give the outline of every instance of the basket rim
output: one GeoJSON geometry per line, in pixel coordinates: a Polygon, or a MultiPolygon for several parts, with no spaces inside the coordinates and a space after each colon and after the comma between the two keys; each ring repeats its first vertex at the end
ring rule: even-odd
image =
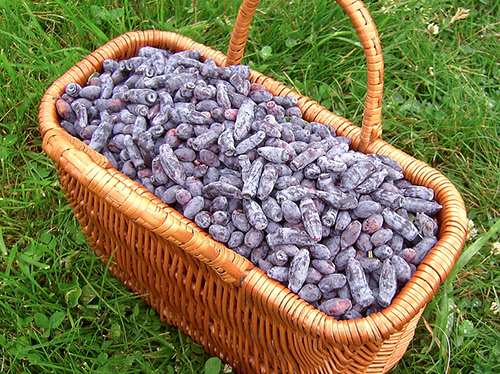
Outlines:
{"type": "MultiPolygon", "coordinates": [[[[128,199],[132,195],[146,206],[156,216],[149,221],[149,216],[140,218],[140,223],[150,228],[158,235],[164,237],[181,228],[189,231],[185,236],[191,246],[208,245],[219,253],[224,253],[224,258],[204,258],[203,254],[194,254],[198,258],[207,263],[227,282],[239,287],[250,287],[271,282],[284,288],[278,294],[279,303],[293,303],[288,317],[300,332],[309,335],[320,336],[336,344],[363,344],[369,341],[381,341],[403,328],[432,298],[437,288],[444,280],[457,260],[465,240],[467,225],[465,206],[462,197],[450,181],[437,170],[398,149],[378,138],[367,148],[366,153],[377,153],[384,154],[400,162],[404,170],[405,178],[417,184],[424,183],[435,191],[436,199],[443,207],[439,215],[439,241],[421,263],[412,277],[389,306],[380,312],[355,320],[339,321],[319,311],[277,282],[268,278],[262,280],[263,272],[243,257],[212,239],[192,222],[162,202],[142,186],[126,177],[114,168],[106,158],[67,133],[60,127],[54,101],[63,93],[66,84],[75,81],[84,82],[92,73],[102,70],[102,61],[107,58],[122,59],[135,55],[140,47],[149,45],[176,51],[191,49],[198,49],[205,58],[213,58],[219,66],[224,66],[226,59],[224,54],[177,33],[154,30],[128,32],[116,37],[81,60],[53,83],[43,96],[39,111],[39,121],[44,151],[57,163],[62,165],[68,173],[73,175],[83,170],[87,173],[82,177],[89,180],[89,188],[97,184],[93,178],[105,176],[111,185],[133,186],[133,190],[126,194],[105,196],[119,210],[122,204],[116,198],[128,199]],[[162,224],[169,217],[177,221],[177,226],[166,229],[162,224]],[[307,322],[314,320],[315,331],[311,331],[307,322]],[[229,263],[233,265],[233,269],[223,269],[229,263]],[[305,307],[311,309],[306,313],[301,313],[305,307]],[[196,245],[191,242],[192,238],[196,238],[196,245]],[[411,298],[412,303],[402,296],[411,298]],[[71,164],[65,160],[71,157],[71,164]]],[[[298,97],[300,107],[306,120],[319,122],[333,126],[338,134],[350,138],[352,142],[351,147],[356,150],[359,146],[361,129],[346,119],[332,113],[312,99],[297,93],[286,86],[252,69],[250,81],[263,84],[274,95],[293,95],[298,97]]]]}

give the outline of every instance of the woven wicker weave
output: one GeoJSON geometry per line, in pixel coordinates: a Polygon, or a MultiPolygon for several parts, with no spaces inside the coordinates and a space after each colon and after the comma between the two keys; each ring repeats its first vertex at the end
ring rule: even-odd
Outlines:
{"type": "Polygon", "coordinates": [[[421,264],[411,279],[387,309],[365,318],[347,321],[337,321],[313,308],[286,288],[269,278],[246,259],[213,240],[193,223],[163,203],[143,187],[129,179],[113,168],[107,159],[68,134],[59,126],[55,102],[70,81],[84,84],[92,73],[102,70],[103,59],[123,59],[135,56],[140,47],[148,45],[175,50],[198,49],[206,59],[212,57],[219,66],[239,63],[242,57],[248,28],[258,1],[248,0],[241,7],[231,38],[228,56],[176,33],[156,31],[131,32],[114,39],[79,62],[52,85],[43,97],[39,113],[39,119],[45,152],[55,161],[66,196],[92,247],[119,280],[146,300],[166,322],[176,326],[206,348],[208,352],[230,364],[239,373],[385,373],[400,359],[412,338],[423,309],[452,268],[464,243],[467,226],[464,204],[460,195],[450,182],[436,170],[393,147],[381,139],[381,105],[383,81],[383,60],[377,32],[368,11],[359,0],[337,0],[349,15],[364,47],[368,68],[368,90],[362,127],[358,128],[346,119],[336,116],[307,97],[301,96],[279,82],[253,71],[250,80],[264,84],[274,95],[296,95],[306,120],[330,124],[341,135],[349,137],[355,150],[388,155],[403,165],[405,177],[413,183],[433,188],[437,200],[443,207],[438,216],[440,229],[438,242],[421,264]]]}

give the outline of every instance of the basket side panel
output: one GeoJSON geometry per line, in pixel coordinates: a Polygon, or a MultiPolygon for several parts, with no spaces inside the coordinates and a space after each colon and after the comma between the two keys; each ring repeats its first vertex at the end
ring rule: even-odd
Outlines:
{"type": "Polygon", "coordinates": [[[218,356],[225,361],[241,367],[238,358],[241,354],[239,350],[253,354],[243,330],[241,322],[236,322],[243,319],[241,310],[247,310],[245,298],[238,298],[238,289],[223,282],[216,272],[175,245],[164,240],[105,203],[85,186],[58,167],[58,171],[66,197],[92,248],[108,268],[111,274],[130,289],[137,293],[151,306],[157,310],[161,318],[169,324],[177,326],[196,341],[205,346],[210,353],[218,356]]]}
{"type": "MultiPolygon", "coordinates": [[[[387,358],[379,354],[382,343],[371,343],[359,346],[330,345],[315,329],[298,330],[296,326],[307,322],[295,321],[291,322],[289,316],[298,314],[306,319],[315,312],[307,305],[299,312],[289,309],[306,303],[297,302],[296,295],[291,294],[284,300],[272,300],[280,285],[266,277],[259,269],[252,270],[247,282],[241,287],[234,287],[223,282],[217,273],[175,245],[164,240],[117,211],[68,174],[61,167],[57,168],[67,198],[93,249],[117,279],[140,296],[159,313],[161,319],[176,326],[206,348],[209,353],[231,364],[238,373],[363,373],[378,356],[382,367],[387,358]],[[269,292],[260,292],[259,287],[268,288],[269,292]]],[[[387,345],[389,353],[395,348],[391,345],[387,345]]],[[[383,373],[382,368],[378,371],[369,371],[383,373]]]]}
{"type": "Polygon", "coordinates": [[[402,357],[406,351],[408,346],[412,339],[416,330],[416,326],[425,308],[422,308],[405,326],[402,330],[394,334],[387,340],[382,345],[379,352],[366,372],[367,373],[385,373],[391,369],[402,357]]]}
{"type": "MultiPolygon", "coordinates": [[[[269,373],[277,368],[277,372],[296,373],[320,373],[324,374],[339,373],[385,373],[401,358],[413,336],[416,324],[421,316],[422,310],[401,329],[385,340],[375,340],[362,344],[353,343],[348,345],[335,344],[325,337],[324,319],[328,317],[300,299],[296,295],[285,289],[279,293],[275,290],[284,287],[267,277],[264,272],[258,269],[253,269],[243,282],[243,288],[248,287],[250,295],[248,307],[254,312],[247,332],[253,336],[257,333],[260,340],[254,342],[255,352],[261,352],[259,357],[251,358],[260,360],[259,367],[263,373],[269,373]],[[271,329],[270,334],[264,325],[269,325],[271,329]],[[257,325],[255,317],[260,321],[257,325]]],[[[353,321],[338,321],[339,324],[343,323],[354,326],[353,321]]],[[[248,310],[247,315],[251,314],[248,310]]]]}

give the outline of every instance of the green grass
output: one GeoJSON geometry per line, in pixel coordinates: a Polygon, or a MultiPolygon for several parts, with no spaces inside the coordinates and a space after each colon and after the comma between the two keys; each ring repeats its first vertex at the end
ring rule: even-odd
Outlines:
{"type": "MultiPolygon", "coordinates": [[[[0,0],[0,49],[0,304],[0,372],[13,373],[201,373],[209,358],[200,347],[173,327],[165,326],[154,312],[110,275],[89,248],[61,192],[52,161],[42,151],[37,119],[39,101],[50,84],[89,52],[126,31],[152,28],[179,32],[225,53],[237,8],[232,1],[122,1],[110,0],[84,1],[40,0],[26,1],[0,0]]],[[[385,86],[383,120],[384,140],[437,168],[455,184],[464,198],[469,215],[478,230],[477,242],[468,241],[454,277],[443,285],[427,307],[405,356],[390,373],[497,373],[500,369],[500,322],[491,307],[493,302],[499,303],[500,254],[492,252],[492,244],[499,241],[500,195],[500,54],[500,4],[485,0],[445,1],[366,1],[380,33],[385,61],[385,86]],[[468,16],[452,21],[460,7],[471,11],[468,16]],[[430,22],[440,26],[435,36],[426,30],[430,22]]],[[[260,5],[250,31],[244,63],[319,101],[327,108],[359,124],[362,118],[366,72],[362,50],[347,17],[339,7],[323,0],[265,1],[260,5]]]]}

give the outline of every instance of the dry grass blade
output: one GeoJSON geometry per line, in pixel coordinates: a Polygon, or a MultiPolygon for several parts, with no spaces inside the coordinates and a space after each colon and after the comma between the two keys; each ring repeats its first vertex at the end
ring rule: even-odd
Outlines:
{"type": "Polygon", "coordinates": [[[470,14],[470,9],[465,9],[460,7],[452,18],[451,17],[450,24],[451,24],[459,20],[462,20],[467,18],[470,14]]]}

